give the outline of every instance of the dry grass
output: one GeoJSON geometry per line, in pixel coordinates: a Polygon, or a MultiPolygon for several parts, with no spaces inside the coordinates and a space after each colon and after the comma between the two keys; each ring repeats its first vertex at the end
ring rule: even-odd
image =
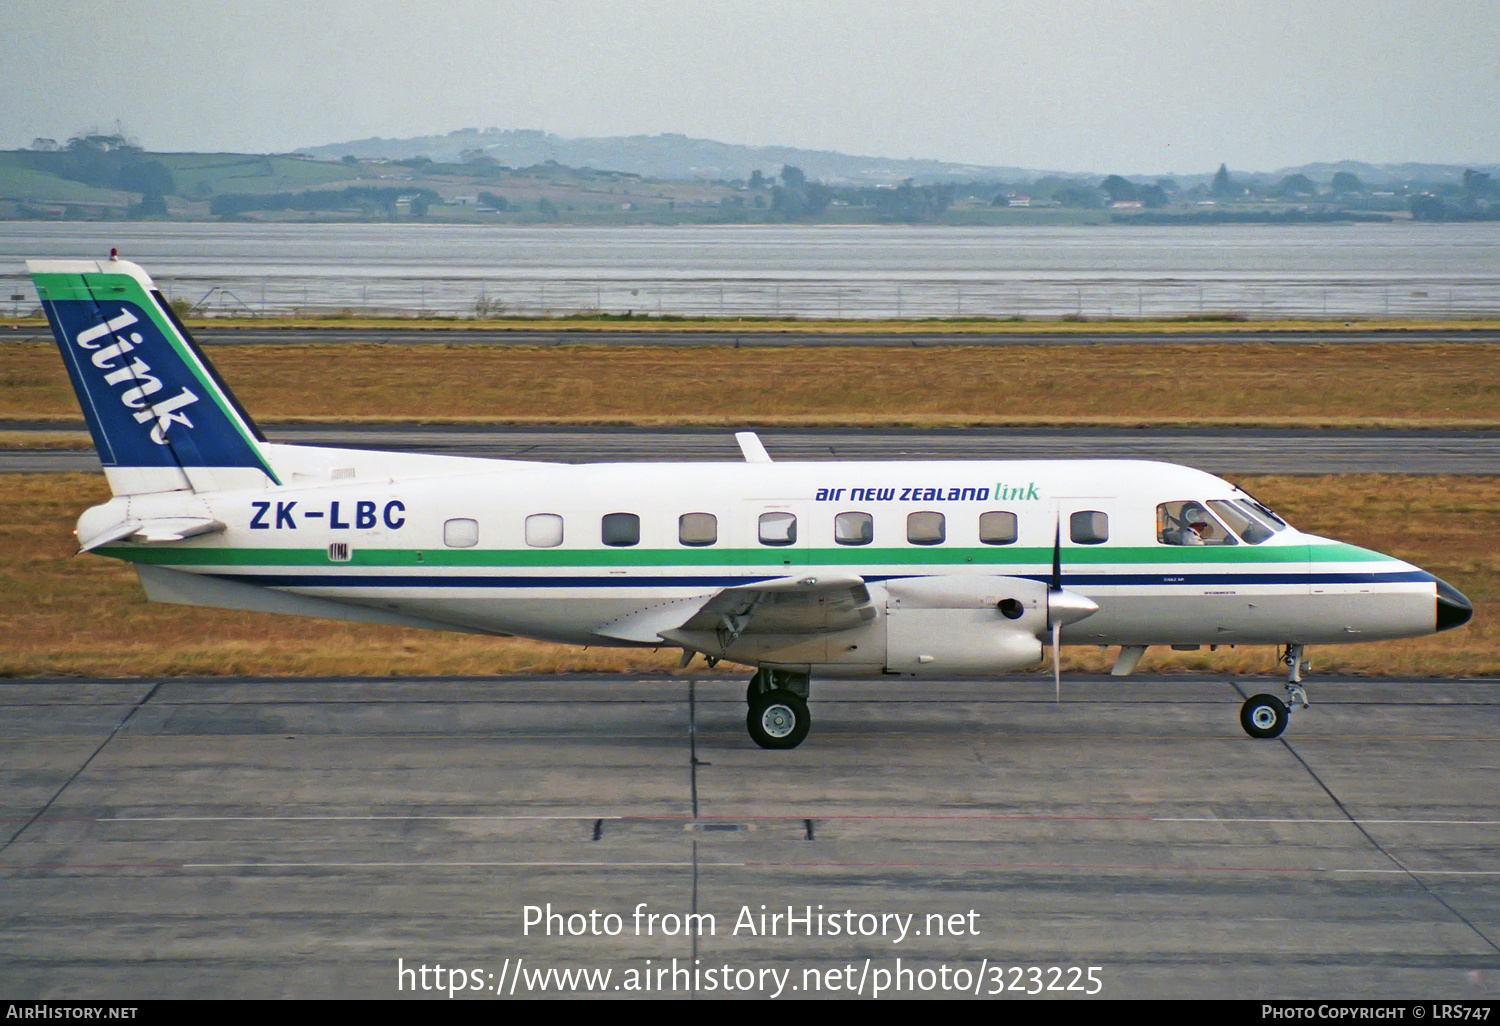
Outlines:
{"type": "MultiPolygon", "coordinates": [[[[1500,427],[1500,361],[1493,346],[1464,344],[1264,345],[1055,347],[799,348],[518,347],[331,345],[220,347],[213,359],[252,414],[267,423],[301,420],[588,424],[961,426],[1034,424],[1421,427],[1500,427]]],[[[49,343],[0,346],[0,420],[77,420],[78,410],[63,368],[49,343]]]]}
{"type": "Polygon", "coordinates": [[[94,444],[90,435],[85,431],[12,431],[0,430],[0,451],[33,450],[80,451],[94,449],[94,444]]]}
{"type": "MultiPolygon", "coordinates": [[[[601,671],[674,672],[676,651],[578,649],[528,642],[146,603],[132,570],[114,560],[75,556],[71,527],[79,512],[109,496],[101,475],[14,475],[0,478],[0,578],[6,582],[0,676],[331,675],[469,675],[601,671]]],[[[1475,601],[1476,620],[1454,632],[1410,641],[1316,649],[1312,654],[1317,670],[1393,675],[1487,676],[1500,674],[1500,632],[1493,614],[1500,604],[1500,478],[1350,476],[1322,478],[1246,478],[1241,483],[1304,529],[1394,554],[1435,572],[1475,601]]],[[[1142,669],[1275,673],[1274,652],[1264,648],[1184,654],[1152,649],[1142,669]]],[[[1103,669],[1111,661],[1091,649],[1072,649],[1064,657],[1070,668],[1103,669]]],[[[690,672],[703,673],[701,659],[690,672]]]]}

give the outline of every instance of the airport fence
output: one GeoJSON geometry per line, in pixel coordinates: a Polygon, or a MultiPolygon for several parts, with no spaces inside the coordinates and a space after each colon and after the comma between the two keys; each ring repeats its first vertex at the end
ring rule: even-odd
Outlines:
{"type": "MultiPolygon", "coordinates": [[[[197,315],[253,317],[322,316],[435,316],[469,318],[558,317],[595,314],[738,319],[1138,319],[1230,318],[1259,320],[1484,319],[1500,317],[1500,278],[1290,281],[1283,279],[1150,280],[1108,279],[1021,280],[686,278],[662,279],[401,278],[393,277],[185,277],[157,279],[166,296],[197,315]]],[[[36,295],[25,275],[5,275],[4,315],[25,316],[38,313],[36,295]]]]}

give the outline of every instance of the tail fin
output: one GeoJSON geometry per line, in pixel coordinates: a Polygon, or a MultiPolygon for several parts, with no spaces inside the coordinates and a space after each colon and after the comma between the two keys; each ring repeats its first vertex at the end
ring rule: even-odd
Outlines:
{"type": "Polygon", "coordinates": [[[188,489],[200,492],[280,484],[262,450],[263,436],[221,380],[145,272],[135,264],[111,258],[107,261],[28,261],[29,268],[112,489],[117,496],[188,489]]]}

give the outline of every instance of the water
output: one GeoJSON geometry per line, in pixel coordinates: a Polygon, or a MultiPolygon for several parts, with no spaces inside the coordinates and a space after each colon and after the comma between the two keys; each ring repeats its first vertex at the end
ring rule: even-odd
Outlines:
{"type": "Polygon", "coordinates": [[[402,224],[288,224],[8,222],[0,236],[0,273],[12,310],[34,306],[35,296],[21,271],[25,258],[104,257],[112,246],[147,268],[168,294],[209,314],[323,312],[557,315],[592,311],[737,317],[1169,317],[1214,313],[1256,317],[1463,317],[1500,315],[1500,224],[1295,226],[1101,226],[961,228],[886,226],[705,226],[601,228],[402,224]]]}

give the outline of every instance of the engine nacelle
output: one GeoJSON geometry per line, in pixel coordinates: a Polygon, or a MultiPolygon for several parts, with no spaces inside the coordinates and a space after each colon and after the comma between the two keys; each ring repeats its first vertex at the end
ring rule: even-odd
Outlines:
{"type": "Polygon", "coordinates": [[[928,676],[957,675],[990,675],[1013,671],[1037,664],[1044,657],[1042,640],[1048,629],[1048,585],[1018,577],[966,576],[919,578],[885,581],[886,671],[894,673],[928,676]]]}

